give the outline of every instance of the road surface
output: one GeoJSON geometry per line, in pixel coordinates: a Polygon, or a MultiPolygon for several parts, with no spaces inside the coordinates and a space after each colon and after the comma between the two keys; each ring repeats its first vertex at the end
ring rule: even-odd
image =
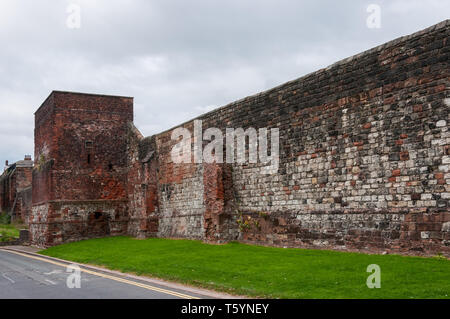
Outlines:
{"type": "Polygon", "coordinates": [[[67,272],[67,264],[42,257],[4,250],[0,249],[0,299],[101,299],[161,299],[180,298],[184,299],[205,298],[211,298],[199,294],[169,287],[123,276],[81,267],[79,282],[74,276],[76,272],[67,272]],[[78,281],[80,288],[72,287],[77,285],[78,281]]]}

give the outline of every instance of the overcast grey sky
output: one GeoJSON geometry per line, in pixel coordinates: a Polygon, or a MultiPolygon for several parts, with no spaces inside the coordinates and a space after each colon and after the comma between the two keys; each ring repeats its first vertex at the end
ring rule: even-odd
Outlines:
{"type": "Polygon", "coordinates": [[[151,135],[174,126],[209,110],[296,78],[331,64],[339,60],[393,39],[420,30],[450,17],[450,0],[334,1],[264,0],[66,0],[0,0],[0,168],[7,158],[11,162],[23,159],[24,154],[33,154],[34,112],[52,90],[60,90],[135,96],[135,123],[144,135],[151,135]],[[381,9],[381,28],[369,29],[366,24],[368,4],[378,4],[381,9]],[[81,10],[81,28],[70,29],[67,25],[69,4],[78,4],[81,10]]]}

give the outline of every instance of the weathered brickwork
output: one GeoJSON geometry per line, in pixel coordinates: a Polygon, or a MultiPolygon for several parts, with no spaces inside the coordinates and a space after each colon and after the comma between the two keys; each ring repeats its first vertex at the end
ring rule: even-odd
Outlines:
{"type": "Polygon", "coordinates": [[[157,180],[158,163],[156,160],[154,139],[150,138],[144,139],[140,132],[130,122],[129,127],[128,158],[129,162],[128,183],[129,216],[128,233],[139,238],[156,237],[158,233],[159,222],[158,179],[157,180]],[[142,148],[138,147],[142,140],[142,148]]]}
{"type": "Polygon", "coordinates": [[[127,176],[128,172],[127,145],[128,122],[133,120],[133,98],[60,92],[54,91],[47,99],[35,114],[35,166],[33,172],[33,197],[32,220],[30,224],[31,238],[33,242],[50,245],[82,238],[126,233],[128,218],[127,176]],[[93,226],[97,221],[101,226],[93,226]]]}
{"type": "Polygon", "coordinates": [[[5,212],[10,214],[13,219],[27,223],[31,210],[31,193],[32,175],[33,161],[31,160],[31,156],[25,156],[24,160],[22,160],[10,165],[6,164],[5,171],[0,177],[0,212],[5,212]]]}
{"type": "MultiPolygon", "coordinates": [[[[230,104],[199,117],[205,130],[214,126],[225,132],[227,128],[278,128],[280,141],[278,173],[264,174],[264,164],[173,163],[170,152],[177,142],[170,138],[175,128],[150,137],[143,137],[132,123],[132,100],[128,98],[53,92],[36,113],[35,169],[33,175],[33,221],[30,225],[32,239],[43,246],[83,238],[126,233],[141,238],[156,236],[200,239],[210,242],[242,241],[267,245],[420,254],[450,253],[450,177],[449,88],[450,84],[449,49],[450,22],[448,20],[420,32],[390,42],[275,88],[230,104]]],[[[194,120],[180,125],[194,133],[194,120]]]]}

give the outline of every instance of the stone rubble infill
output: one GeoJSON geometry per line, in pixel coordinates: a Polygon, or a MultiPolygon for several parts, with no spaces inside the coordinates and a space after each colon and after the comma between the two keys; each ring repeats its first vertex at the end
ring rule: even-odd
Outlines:
{"type": "Polygon", "coordinates": [[[39,254],[37,252],[42,249],[32,246],[6,246],[1,248],[3,250],[15,251],[21,253],[46,259],[70,265],[71,264],[75,264],[85,269],[129,279],[134,280],[143,281],[152,284],[158,285],[169,288],[176,289],[204,296],[213,299],[245,299],[245,296],[237,296],[205,289],[193,287],[181,284],[154,278],[144,277],[107,269],[102,267],[79,263],[62,259],[39,254]]]}

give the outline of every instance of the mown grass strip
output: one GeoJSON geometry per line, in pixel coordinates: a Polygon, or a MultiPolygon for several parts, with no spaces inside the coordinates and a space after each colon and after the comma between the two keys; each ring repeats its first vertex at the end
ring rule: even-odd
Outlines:
{"type": "Polygon", "coordinates": [[[50,248],[41,252],[42,254],[83,263],[105,266],[110,269],[142,275],[146,275],[226,292],[256,297],[281,298],[450,298],[450,261],[442,258],[409,257],[396,255],[373,255],[320,250],[296,249],[288,249],[247,245],[238,243],[231,243],[224,245],[212,245],[190,240],[150,239],[142,240],[126,237],[111,237],[70,243],[50,248]],[[378,264],[381,269],[381,289],[369,289],[366,284],[366,280],[369,275],[366,271],[369,264],[378,264]]]}

